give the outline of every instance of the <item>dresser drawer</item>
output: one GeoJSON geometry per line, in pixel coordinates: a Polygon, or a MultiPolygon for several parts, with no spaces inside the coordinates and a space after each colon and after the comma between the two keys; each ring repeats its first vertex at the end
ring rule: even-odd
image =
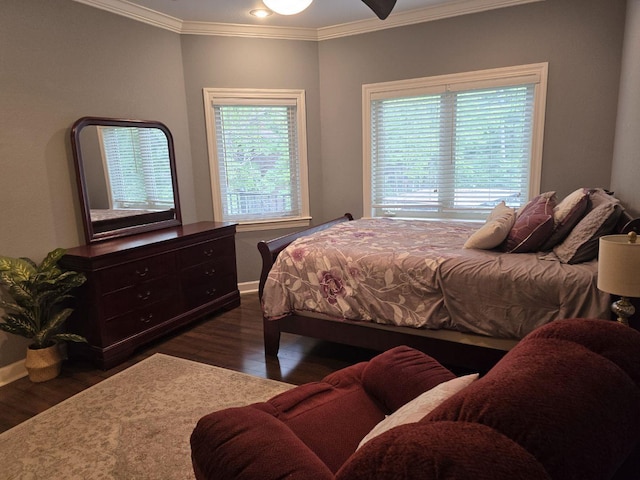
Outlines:
{"type": "Polygon", "coordinates": [[[178,302],[174,299],[170,298],[155,303],[148,306],[105,321],[104,337],[104,342],[108,345],[125,339],[134,335],[145,331],[170,319],[176,315],[178,302]]]}
{"type": "Polygon", "coordinates": [[[185,269],[180,272],[181,283],[184,285],[196,285],[200,283],[207,283],[220,277],[235,273],[235,258],[225,257],[227,258],[216,258],[207,262],[185,269]]]}
{"type": "Polygon", "coordinates": [[[180,268],[184,268],[204,263],[207,263],[216,258],[232,258],[235,263],[235,242],[233,237],[227,237],[201,243],[193,246],[182,249],[178,254],[178,260],[180,268]]]}
{"type": "Polygon", "coordinates": [[[233,275],[229,275],[225,277],[219,277],[208,282],[188,286],[184,285],[183,289],[185,305],[189,308],[193,308],[213,301],[237,289],[237,284],[233,275]]]}
{"type": "Polygon", "coordinates": [[[175,272],[175,257],[173,253],[168,254],[149,257],[139,260],[105,269],[99,272],[99,280],[102,292],[105,293],[117,290],[128,286],[135,285],[175,272]]]}
{"type": "Polygon", "coordinates": [[[220,297],[237,289],[237,280],[235,270],[235,262],[225,261],[221,258],[211,262],[186,269],[181,272],[180,279],[184,300],[187,308],[192,308],[212,301],[220,297]]]}
{"type": "Polygon", "coordinates": [[[108,319],[135,310],[143,308],[159,301],[172,298],[178,303],[179,299],[177,284],[177,278],[172,275],[166,275],[161,277],[134,285],[125,287],[116,291],[107,294],[103,296],[101,301],[104,318],[108,319]]]}

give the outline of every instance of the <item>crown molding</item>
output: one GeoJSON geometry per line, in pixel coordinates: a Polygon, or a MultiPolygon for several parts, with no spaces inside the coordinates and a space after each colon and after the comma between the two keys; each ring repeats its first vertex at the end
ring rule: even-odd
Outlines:
{"type": "Polygon", "coordinates": [[[157,27],[169,30],[175,33],[182,33],[183,21],[174,17],[158,12],[154,10],[131,3],[126,0],[74,0],[74,1],[97,8],[157,27]]]}
{"type": "Polygon", "coordinates": [[[179,34],[226,36],[293,40],[320,41],[361,34],[386,29],[421,23],[524,4],[538,2],[546,0],[454,0],[445,4],[393,14],[383,21],[376,18],[319,28],[302,28],[256,25],[185,21],[130,2],[126,0],[74,0],[74,1],[94,7],[179,34]]]}
{"type": "Polygon", "coordinates": [[[545,0],[458,0],[442,5],[438,5],[392,14],[384,21],[375,19],[352,22],[318,29],[318,41],[372,32],[380,30],[405,26],[486,11],[529,3],[539,2],[545,0]]]}
{"type": "Polygon", "coordinates": [[[318,36],[317,29],[311,28],[303,28],[271,26],[204,22],[188,22],[184,22],[180,33],[184,34],[228,36],[275,39],[295,40],[318,41],[318,36]]]}

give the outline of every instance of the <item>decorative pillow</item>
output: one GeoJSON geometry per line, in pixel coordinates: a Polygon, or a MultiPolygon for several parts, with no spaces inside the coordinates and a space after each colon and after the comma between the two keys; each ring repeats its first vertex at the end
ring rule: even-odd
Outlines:
{"type": "Polygon", "coordinates": [[[586,213],[589,202],[589,190],[584,188],[580,188],[563,199],[554,209],[554,230],[551,236],[544,243],[539,249],[543,251],[549,251],[556,245],[564,240],[574,227],[586,213]]]}
{"type": "Polygon", "coordinates": [[[503,247],[506,252],[513,253],[524,253],[537,251],[542,244],[549,238],[553,231],[554,225],[553,210],[556,204],[555,192],[547,192],[537,196],[524,207],[517,215],[515,222],[506,239],[503,247]]]}
{"type": "Polygon", "coordinates": [[[491,249],[499,246],[506,238],[515,222],[515,209],[506,206],[505,201],[498,203],[489,216],[486,222],[480,229],[473,233],[465,243],[463,248],[474,249],[491,249]]]}
{"type": "Polygon", "coordinates": [[[604,189],[600,188],[594,188],[589,190],[589,204],[588,211],[592,210],[604,203],[611,203],[618,204],[621,202],[613,196],[613,194],[604,189]]]}
{"type": "Polygon", "coordinates": [[[599,238],[612,232],[616,225],[622,210],[617,204],[613,202],[603,203],[589,212],[585,216],[574,228],[564,241],[560,244],[554,247],[553,251],[562,263],[573,264],[585,262],[597,257],[599,238]]]}
{"type": "Polygon", "coordinates": [[[406,424],[418,422],[425,416],[447,399],[470,384],[478,378],[480,374],[470,374],[447,381],[440,384],[417,397],[400,408],[380,422],[363,438],[358,447],[359,448],[370,440],[395,427],[406,424]]]}
{"type": "Polygon", "coordinates": [[[553,198],[556,202],[556,191],[549,191],[540,194],[535,197],[529,201],[522,207],[516,211],[516,218],[521,215],[532,207],[536,203],[542,198],[547,199],[553,198]]]}

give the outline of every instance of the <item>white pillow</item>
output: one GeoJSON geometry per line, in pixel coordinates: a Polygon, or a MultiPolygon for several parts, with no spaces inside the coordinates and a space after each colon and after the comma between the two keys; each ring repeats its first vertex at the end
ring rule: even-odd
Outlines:
{"type": "Polygon", "coordinates": [[[456,378],[440,384],[417,397],[400,408],[380,422],[363,438],[358,447],[359,448],[367,442],[379,435],[397,426],[418,422],[444,401],[473,382],[478,378],[479,374],[476,373],[456,378]]]}
{"type": "Polygon", "coordinates": [[[480,229],[473,233],[465,243],[463,248],[472,249],[491,249],[500,245],[507,237],[515,222],[516,216],[514,209],[506,206],[504,201],[497,205],[490,214],[486,222],[480,229]]]}
{"type": "Polygon", "coordinates": [[[579,188],[564,198],[554,209],[554,221],[557,226],[559,224],[566,219],[584,198],[584,197],[588,195],[588,191],[583,188],[579,188]]]}

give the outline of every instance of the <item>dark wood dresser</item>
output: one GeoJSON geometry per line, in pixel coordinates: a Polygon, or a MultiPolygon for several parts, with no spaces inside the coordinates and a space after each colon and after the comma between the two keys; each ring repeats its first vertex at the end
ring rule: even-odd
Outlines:
{"type": "Polygon", "coordinates": [[[96,243],[69,249],[60,263],[61,267],[85,273],[87,281],[76,293],[76,308],[68,324],[70,331],[87,337],[88,344],[69,344],[70,355],[88,357],[103,369],[111,368],[131,355],[136,348],[170,331],[218,310],[237,307],[240,303],[240,295],[238,290],[235,248],[235,223],[201,222],[96,243]]]}

